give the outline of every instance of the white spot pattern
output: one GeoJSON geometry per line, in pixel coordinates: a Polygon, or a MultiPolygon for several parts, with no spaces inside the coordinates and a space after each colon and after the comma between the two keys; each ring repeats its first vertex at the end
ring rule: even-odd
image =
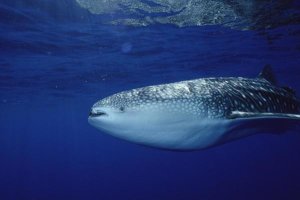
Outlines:
{"type": "Polygon", "coordinates": [[[162,109],[167,112],[171,112],[175,109],[180,112],[189,113],[196,116],[211,118],[223,118],[235,110],[249,112],[299,113],[299,105],[298,101],[294,96],[283,89],[275,86],[265,81],[258,79],[234,78],[207,78],[205,79],[200,79],[160,85],[151,86],[135,89],[128,91],[121,92],[106,98],[96,103],[94,106],[98,106],[129,107],[136,110],[143,109],[162,109]]]}

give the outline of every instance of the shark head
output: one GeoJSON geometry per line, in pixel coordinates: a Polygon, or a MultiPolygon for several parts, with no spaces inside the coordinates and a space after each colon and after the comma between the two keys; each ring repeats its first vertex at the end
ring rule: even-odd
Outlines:
{"type": "Polygon", "coordinates": [[[189,139],[189,135],[187,133],[191,132],[193,134],[197,132],[194,130],[199,124],[199,116],[197,110],[199,107],[196,101],[192,101],[187,98],[178,99],[174,94],[168,93],[168,90],[160,91],[152,91],[156,88],[146,87],[147,88],[136,89],[115,94],[99,101],[92,106],[88,120],[91,125],[98,129],[118,138],[144,145],[161,148],[173,149],[180,148],[189,139]]]}

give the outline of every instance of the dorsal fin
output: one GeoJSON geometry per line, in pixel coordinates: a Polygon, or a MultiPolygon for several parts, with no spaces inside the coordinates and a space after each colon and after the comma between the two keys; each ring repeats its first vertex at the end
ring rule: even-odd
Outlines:
{"type": "Polygon", "coordinates": [[[273,73],[273,71],[271,65],[267,64],[268,65],[265,65],[263,69],[260,73],[258,77],[259,78],[264,79],[271,83],[275,85],[277,84],[277,81],[273,73]]]}

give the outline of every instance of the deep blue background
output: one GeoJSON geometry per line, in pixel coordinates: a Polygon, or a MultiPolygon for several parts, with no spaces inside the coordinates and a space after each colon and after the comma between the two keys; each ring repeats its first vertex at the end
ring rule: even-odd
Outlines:
{"type": "Polygon", "coordinates": [[[167,25],[158,25],[147,27],[108,26],[101,23],[106,16],[95,16],[82,9],[73,0],[57,1],[42,0],[38,1],[7,1],[1,0],[0,5],[0,200],[21,199],[74,199],[122,199],[126,200],[143,199],[190,199],[300,199],[300,134],[296,132],[283,135],[257,135],[204,151],[186,152],[168,152],[140,146],[116,139],[98,131],[87,123],[87,115],[92,104],[99,99],[122,90],[154,84],[211,76],[232,76],[255,77],[265,64],[271,64],[281,85],[289,85],[300,93],[300,25],[286,24],[274,29],[268,30],[243,31],[217,26],[179,28],[167,25]]]}

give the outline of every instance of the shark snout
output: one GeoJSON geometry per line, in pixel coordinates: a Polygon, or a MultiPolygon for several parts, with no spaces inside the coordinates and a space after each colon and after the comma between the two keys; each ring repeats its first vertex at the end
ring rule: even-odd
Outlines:
{"type": "Polygon", "coordinates": [[[97,117],[106,115],[108,114],[104,111],[100,109],[94,108],[93,108],[90,110],[89,117],[97,117]]]}

